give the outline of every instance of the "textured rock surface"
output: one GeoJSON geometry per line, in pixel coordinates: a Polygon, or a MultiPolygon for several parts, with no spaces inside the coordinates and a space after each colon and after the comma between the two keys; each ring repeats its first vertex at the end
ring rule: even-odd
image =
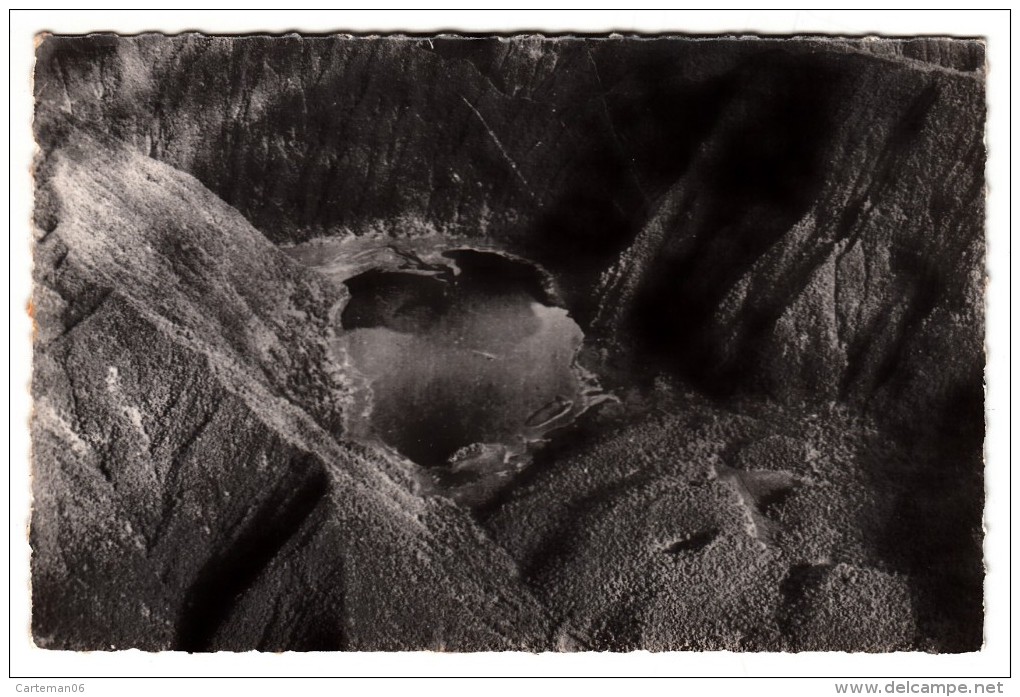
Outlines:
{"type": "Polygon", "coordinates": [[[34,396],[33,627],[37,643],[50,648],[584,650],[977,650],[982,637],[984,50],[979,42],[950,40],[406,39],[142,36],[47,37],[38,50],[34,396]],[[463,506],[425,484],[424,467],[349,429],[351,413],[370,408],[371,385],[335,352],[350,278],[400,251],[466,246],[520,256],[544,271],[586,338],[576,360],[617,397],[554,432],[527,468],[463,506]]]}
{"type": "Polygon", "coordinates": [[[50,155],[40,184],[60,223],[38,241],[37,338],[35,394],[34,626],[40,645],[84,649],[116,647],[205,649],[224,648],[529,648],[543,632],[545,613],[517,581],[507,555],[487,540],[468,515],[441,499],[416,497],[399,470],[390,471],[358,448],[334,440],[344,399],[342,371],[326,359],[322,344],[331,331],[324,320],[343,294],[297,267],[239,216],[188,176],[150,159],[80,135],[75,144],[50,155]]]}

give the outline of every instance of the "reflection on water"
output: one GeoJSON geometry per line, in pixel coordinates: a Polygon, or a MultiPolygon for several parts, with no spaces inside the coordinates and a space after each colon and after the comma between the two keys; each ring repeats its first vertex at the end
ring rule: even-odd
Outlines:
{"type": "Polygon", "coordinates": [[[569,421],[584,408],[583,385],[572,363],[584,335],[564,309],[549,305],[535,269],[494,254],[460,251],[445,254],[456,262],[444,270],[369,271],[346,281],[353,295],[340,320],[347,330],[338,340],[338,347],[370,382],[372,394],[371,429],[375,435],[415,462],[430,467],[445,465],[451,480],[479,477],[479,471],[512,469],[515,460],[524,454],[526,443],[569,421]]]}

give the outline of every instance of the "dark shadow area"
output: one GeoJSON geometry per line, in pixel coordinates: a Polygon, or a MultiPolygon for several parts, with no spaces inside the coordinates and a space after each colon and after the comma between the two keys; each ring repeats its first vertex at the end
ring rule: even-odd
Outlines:
{"type": "Polygon", "coordinates": [[[824,166],[832,127],[830,102],[836,89],[819,90],[820,83],[834,88],[841,77],[829,67],[776,52],[757,56],[729,77],[731,88],[719,94],[732,95],[713,122],[714,129],[701,146],[706,150],[689,173],[697,189],[694,228],[681,231],[694,242],[664,252],[640,288],[629,326],[640,347],[662,367],[673,371],[708,394],[723,396],[753,390],[762,335],[776,320],[784,307],[761,306],[744,312],[736,353],[723,351],[712,321],[724,297],[770,247],[782,238],[814,202],[825,179],[824,166]]]}
{"type": "Polygon", "coordinates": [[[666,546],[664,552],[670,554],[692,553],[700,551],[706,547],[719,535],[719,529],[710,529],[695,533],[674,542],[666,546]]]}
{"type": "Polygon", "coordinates": [[[899,427],[898,437],[911,456],[896,466],[889,462],[872,462],[872,476],[884,490],[895,492],[895,515],[887,522],[879,549],[889,565],[916,579],[915,606],[922,634],[933,639],[930,650],[952,653],[974,651],[982,645],[984,605],[983,514],[985,498],[982,456],[984,397],[979,381],[958,386],[944,410],[933,420],[916,423],[910,429],[899,427]]]}
{"type": "Polygon", "coordinates": [[[269,502],[256,512],[231,544],[207,562],[187,591],[181,613],[174,648],[181,651],[196,652],[214,650],[216,632],[234,609],[238,599],[252,584],[328,493],[329,478],[316,461],[301,461],[295,463],[296,469],[281,485],[269,502]]]}

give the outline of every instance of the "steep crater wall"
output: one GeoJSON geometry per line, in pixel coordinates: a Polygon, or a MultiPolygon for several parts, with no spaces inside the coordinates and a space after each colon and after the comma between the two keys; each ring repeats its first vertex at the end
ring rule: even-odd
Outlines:
{"type": "Polygon", "coordinates": [[[981,335],[983,104],[981,43],[932,40],[890,42],[881,56],[866,42],[679,40],[414,39],[168,37],[145,35],[128,39],[50,38],[40,50],[36,95],[58,107],[43,114],[38,127],[44,140],[71,123],[92,124],[141,152],[193,174],[278,244],[341,233],[481,238],[540,263],[557,275],[572,315],[590,335],[653,370],[671,373],[712,394],[753,393],[789,401],[838,399],[879,408],[978,402],[980,362],[960,363],[960,344],[976,355],[973,338],[981,335]],[[930,366],[949,363],[952,377],[934,378],[930,366]]]}

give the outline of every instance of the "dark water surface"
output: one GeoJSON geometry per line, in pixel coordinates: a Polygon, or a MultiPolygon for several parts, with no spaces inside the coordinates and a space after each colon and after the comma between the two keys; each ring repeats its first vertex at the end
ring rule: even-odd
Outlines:
{"type": "Polygon", "coordinates": [[[375,435],[414,461],[429,468],[498,448],[505,459],[523,452],[526,443],[563,424],[583,409],[584,387],[573,361],[584,334],[564,309],[552,305],[536,268],[492,253],[460,250],[444,253],[454,264],[403,271],[372,269],[345,281],[353,295],[340,320],[346,330],[337,347],[370,383],[372,393],[371,428],[375,435]]]}

